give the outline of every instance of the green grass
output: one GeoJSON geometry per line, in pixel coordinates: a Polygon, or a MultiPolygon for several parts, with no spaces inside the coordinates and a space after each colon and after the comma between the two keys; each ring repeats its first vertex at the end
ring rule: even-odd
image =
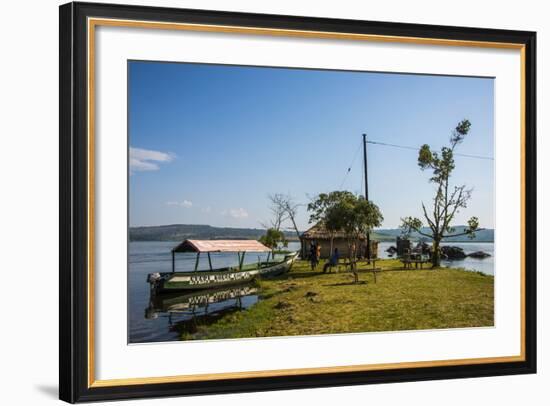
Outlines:
{"type": "Polygon", "coordinates": [[[385,331],[494,326],[494,278],[480,273],[448,268],[417,270],[402,270],[399,260],[380,260],[375,264],[384,270],[378,274],[376,284],[371,273],[361,273],[357,284],[353,283],[353,276],[346,271],[322,274],[322,262],[314,273],[306,261],[298,261],[289,273],[275,279],[259,281],[263,299],[247,310],[226,315],[209,326],[201,326],[192,334],[183,334],[181,339],[234,338],[280,336],[385,331]]]}

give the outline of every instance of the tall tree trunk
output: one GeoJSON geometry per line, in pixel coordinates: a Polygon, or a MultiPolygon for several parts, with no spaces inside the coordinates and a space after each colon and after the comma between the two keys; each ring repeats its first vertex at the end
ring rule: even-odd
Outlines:
{"type": "Polygon", "coordinates": [[[432,251],[433,249],[432,256],[432,268],[435,268],[440,267],[441,257],[440,245],[441,239],[439,236],[435,236],[433,240],[432,251]]]}

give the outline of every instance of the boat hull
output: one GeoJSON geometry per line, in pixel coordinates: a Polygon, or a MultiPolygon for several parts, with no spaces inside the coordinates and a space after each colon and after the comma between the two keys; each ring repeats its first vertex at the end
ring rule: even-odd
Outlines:
{"type": "Polygon", "coordinates": [[[259,277],[273,277],[289,271],[297,256],[297,253],[285,256],[283,261],[264,265],[256,268],[238,271],[232,270],[185,272],[161,273],[149,274],[148,281],[151,286],[151,290],[156,293],[165,293],[190,290],[213,289],[234,285],[243,284],[251,281],[259,277]]]}

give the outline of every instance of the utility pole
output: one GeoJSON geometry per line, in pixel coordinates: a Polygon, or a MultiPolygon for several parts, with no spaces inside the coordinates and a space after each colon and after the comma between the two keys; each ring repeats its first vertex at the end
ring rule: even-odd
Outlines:
{"type": "MultiPolygon", "coordinates": [[[[369,198],[368,191],[368,184],[367,149],[367,135],[362,133],[363,139],[363,147],[364,169],[365,191],[365,198],[368,202],[369,198]]],[[[369,265],[370,263],[371,255],[370,232],[367,231],[366,239],[367,245],[367,259],[369,265]]]]}
{"type": "Polygon", "coordinates": [[[368,192],[368,178],[367,173],[368,175],[367,162],[367,138],[366,134],[363,134],[363,142],[364,168],[365,191],[365,198],[368,202],[369,199],[368,192]]]}

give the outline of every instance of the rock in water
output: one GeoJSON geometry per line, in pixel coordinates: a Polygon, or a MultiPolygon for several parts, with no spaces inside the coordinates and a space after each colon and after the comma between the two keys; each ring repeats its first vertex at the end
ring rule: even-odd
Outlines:
{"type": "Polygon", "coordinates": [[[481,251],[478,251],[468,254],[468,258],[469,257],[480,259],[483,259],[491,256],[491,255],[485,252],[481,251]]]}
{"type": "Polygon", "coordinates": [[[462,259],[466,258],[466,254],[464,252],[462,248],[455,246],[443,246],[442,245],[441,250],[442,257],[449,260],[453,260],[462,259]]]}

